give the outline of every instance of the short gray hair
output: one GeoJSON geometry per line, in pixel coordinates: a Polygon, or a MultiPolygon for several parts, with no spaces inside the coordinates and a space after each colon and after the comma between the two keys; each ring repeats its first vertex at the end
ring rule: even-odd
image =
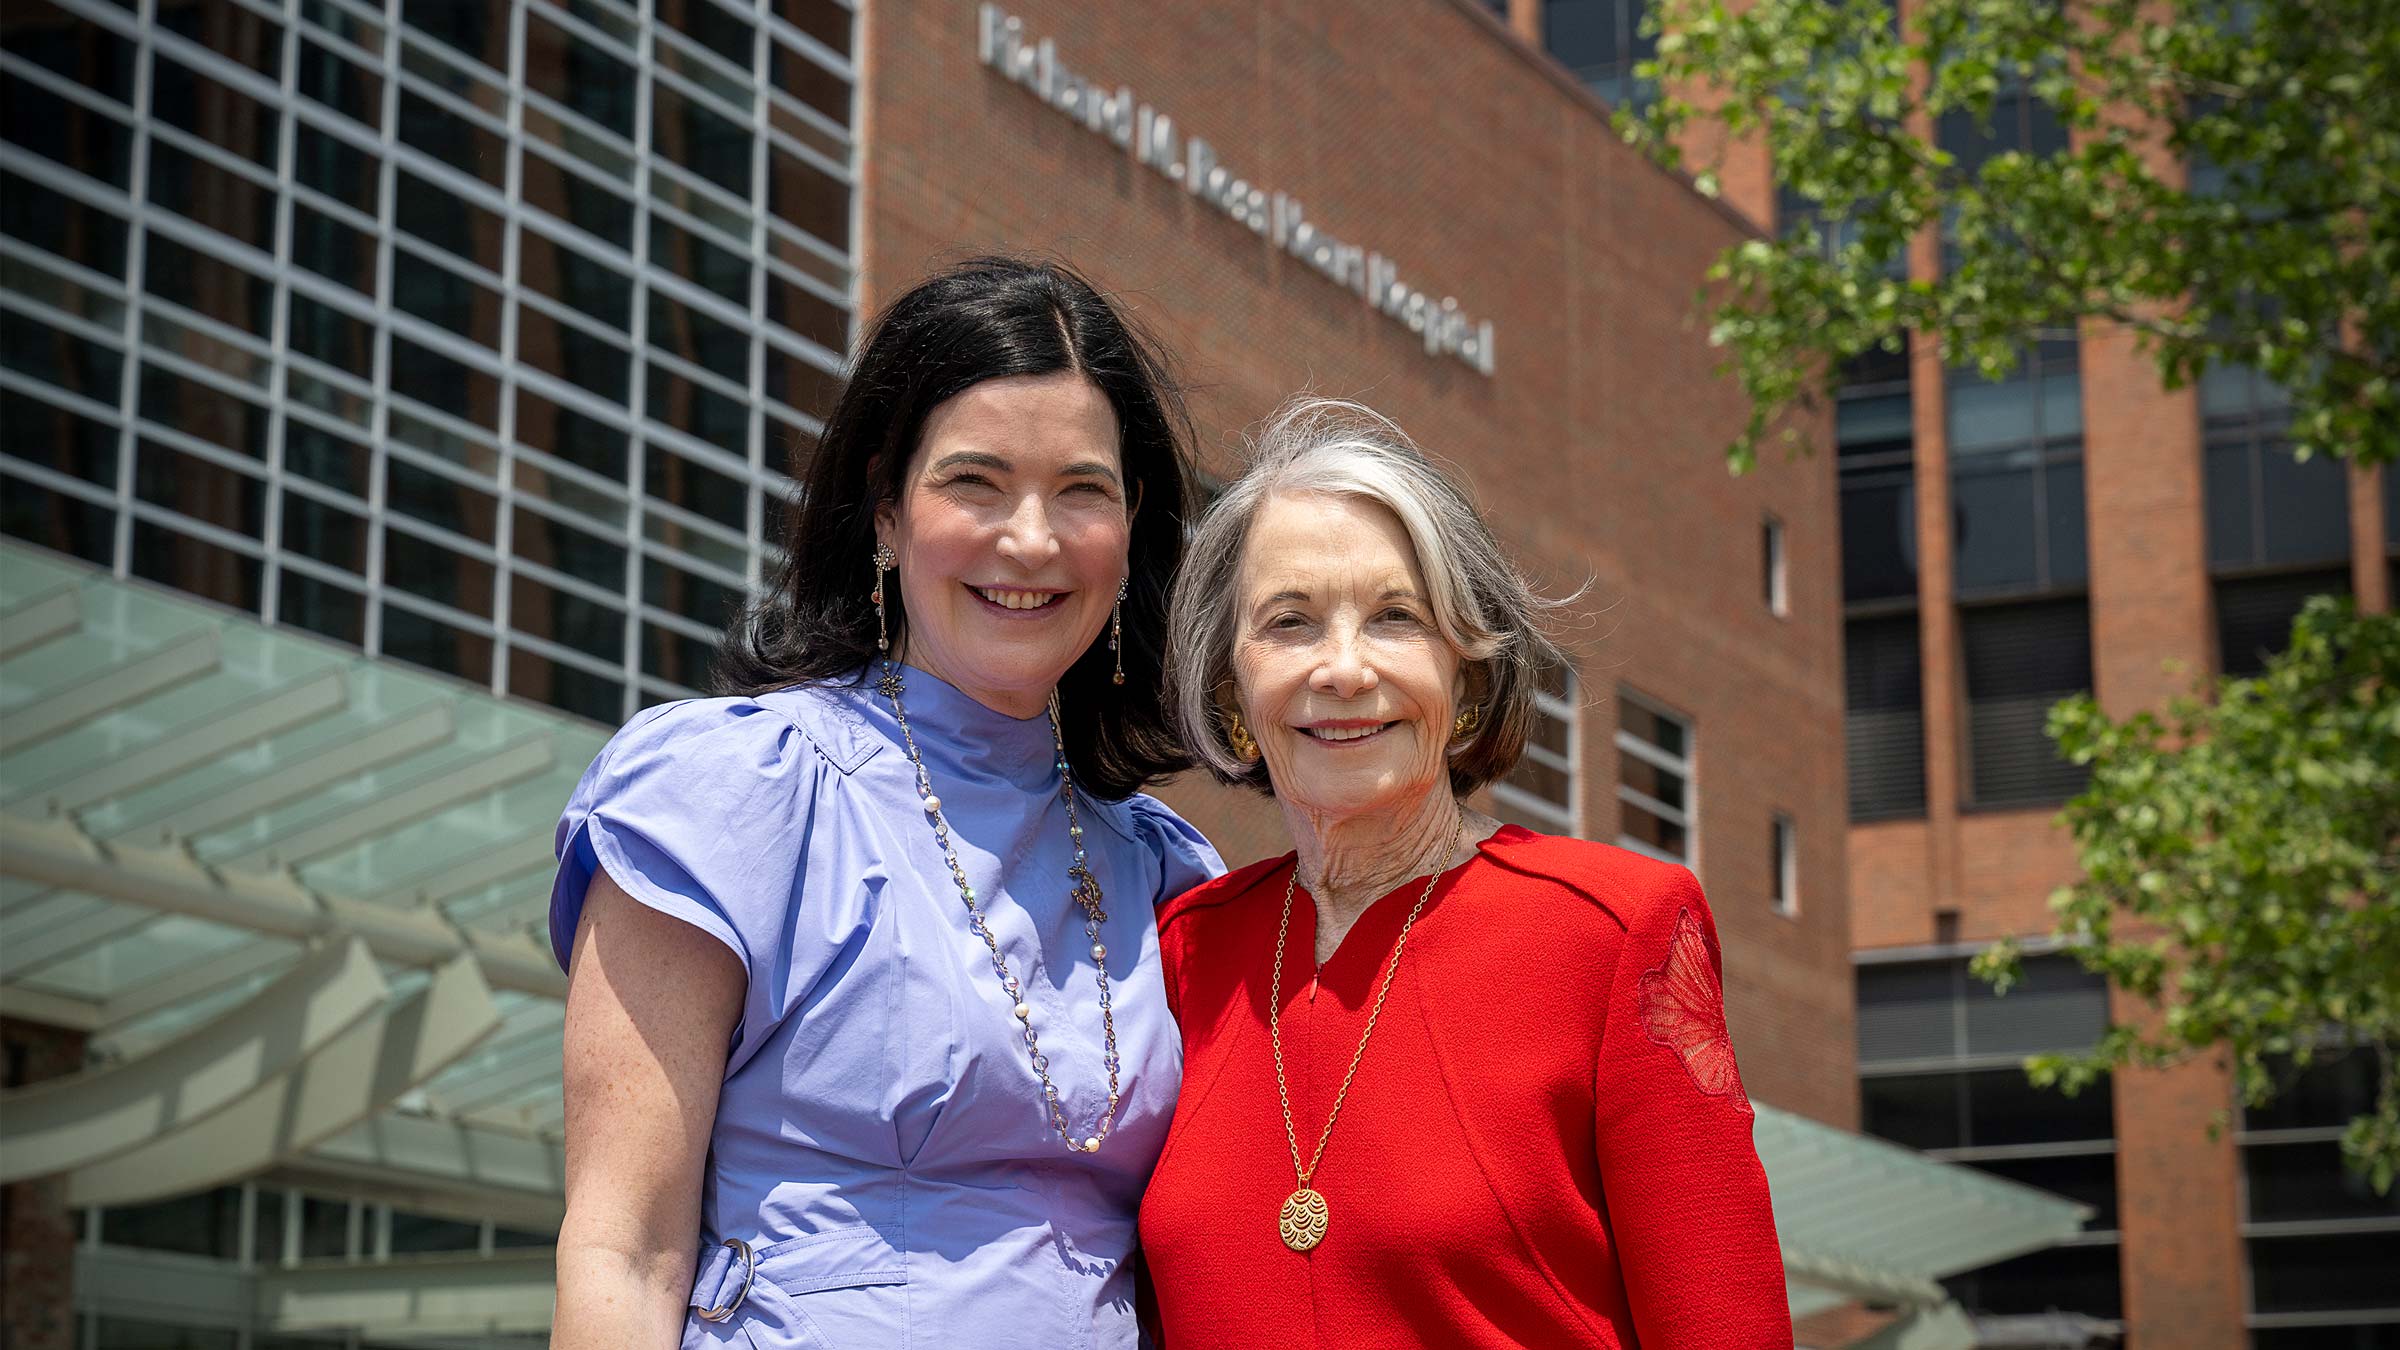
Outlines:
{"type": "Polygon", "coordinates": [[[1481,726],[1448,754],[1452,790],[1461,798],[1509,773],[1521,756],[1535,719],[1536,694],[1543,671],[1565,665],[1563,653],[1541,628],[1542,614],[1559,603],[1541,598],[1510,562],[1464,486],[1425,455],[1391,420],[1354,401],[1303,396],[1286,403],[1251,441],[1248,468],[1204,512],[1189,542],[1170,605],[1168,675],[1171,712],[1192,754],[1220,781],[1272,793],[1263,762],[1245,762],[1232,753],[1226,735],[1239,567],[1248,534],[1265,503],[1283,494],[1318,493],[1373,502],[1392,512],[1410,539],[1427,584],[1437,629],[1456,651],[1468,676],[1468,698],[1482,708],[1481,726]]]}

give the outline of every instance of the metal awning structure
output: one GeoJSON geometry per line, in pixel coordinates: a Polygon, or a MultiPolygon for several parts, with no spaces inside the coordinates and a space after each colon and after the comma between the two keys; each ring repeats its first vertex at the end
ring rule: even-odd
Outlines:
{"type": "MultiPolygon", "coordinates": [[[[601,728],[13,544],[0,544],[0,1013],[88,1032],[98,1065],[74,1077],[0,1095],[0,1181],[64,1172],[71,1204],[133,1204],[253,1176],[402,1196],[532,1226],[555,1221],[562,1206],[560,1042],[564,985],[544,937],[554,817],[606,735],[601,728]]],[[[1972,1345],[1972,1329],[1936,1281],[2072,1237],[2089,1211],[2043,1193],[1761,1105],[1755,1135],[1774,1195],[1795,1318],[1861,1299],[1905,1311],[1873,1344],[1931,1350],[1972,1345]]],[[[435,1337],[458,1326],[546,1326],[548,1265],[528,1258],[488,1268],[460,1262],[276,1274],[260,1291],[262,1324],[287,1329],[361,1324],[435,1337]]]]}
{"type": "Polygon", "coordinates": [[[561,977],[543,936],[555,814],[606,735],[598,727],[10,543],[0,546],[0,1013],[87,1032],[96,1066],[66,1079],[0,1095],[0,1180],[65,1173],[70,1204],[125,1204],[174,1195],[275,1169],[555,1219],[559,1198],[561,977]]]}

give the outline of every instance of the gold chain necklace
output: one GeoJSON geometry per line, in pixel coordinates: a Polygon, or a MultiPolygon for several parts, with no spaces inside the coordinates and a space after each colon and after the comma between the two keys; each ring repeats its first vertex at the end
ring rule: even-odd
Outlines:
{"type": "Polygon", "coordinates": [[[1096,1153],[1111,1133],[1120,1104],[1120,1060],[1113,1018],[1113,999],[1100,927],[1106,917],[1101,889],[1088,867],[1069,763],[1063,742],[1056,691],[1050,695],[1049,714],[1074,858],[1068,870],[1072,898],[1081,907],[1095,969],[1104,1039],[1104,1063],[1108,1081],[1107,1106],[1091,1135],[1078,1135],[1069,1123],[1032,1022],[1032,1010],[1017,979],[1010,970],[957,855],[946,816],[914,740],[901,699],[905,686],[898,666],[887,658],[876,687],[889,700],[917,781],[920,798],[968,914],[968,927],[983,941],[998,979],[1009,999],[1042,1090],[1043,1103],[1053,1129],[1072,1152],[1096,1153]]]}
{"type": "Polygon", "coordinates": [[[1402,927],[1379,990],[1312,1157],[1302,1165],[1290,1101],[1279,1027],[1280,982],[1298,866],[1296,857],[1283,900],[1271,982],[1270,1022],[1279,1097],[1297,1181],[1296,1189],[1284,1203],[1279,1216],[1279,1233],[1289,1248],[1305,1253],[1322,1242],[1329,1224],[1329,1208],[1324,1196],[1310,1186],[1373,1031],[1413,927],[1445,870],[1444,864],[1462,845],[1466,823],[1463,811],[1446,852],[1440,857],[1402,927]]]}

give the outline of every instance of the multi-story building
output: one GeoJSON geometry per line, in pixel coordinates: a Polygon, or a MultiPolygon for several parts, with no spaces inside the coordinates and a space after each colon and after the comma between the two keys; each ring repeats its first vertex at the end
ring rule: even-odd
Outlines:
{"type": "MultiPolygon", "coordinates": [[[[2114,715],[2157,705],[2213,674],[2256,674],[2309,595],[2346,592],[2367,610],[2389,610],[2400,556],[2400,474],[2292,458],[2276,390],[2248,369],[2211,370],[2194,388],[2169,393],[2123,331],[2093,324],[2042,334],[2003,382],[1949,367],[1923,345],[1849,369],[1837,405],[1852,943],[1855,947],[1862,1130],[2076,1199],[2096,1210],[2092,1228],[2073,1241],[1952,1280],[1961,1303],[1984,1315],[2068,1313],[2059,1344],[2114,1323],[2127,1346],[2368,1349],[2400,1342],[2400,1195],[2379,1199],[2339,1161],[2338,1127],[2368,1103],[2369,1067],[2359,1060],[2315,1068],[2267,1111],[2239,1114],[2225,1073],[2203,1062],[2168,1073],[2127,1073],[2073,1098],[2029,1087],[2019,1067],[2026,1053],[2087,1048],[2111,1021],[2143,1014],[2062,955],[2034,955],[2021,990],[2002,1000],[1965,972],[1970,956],[2001,937],[2038,941],[2050,931],[2047,896],[2078,873],[2057,809],[2083,781],[2043,735],[2046,709],[2064,695],[2091,690],[2114,715]],[[2212,1138],[2212,1121],[2231,1111],[2233,1130],[2212,1138]]],[[[1517,0],[1511,19],[1605,96],[1642,97],[1625,72],[1640,56],[1644,0],[1517,0]]],[[[2004,93],[1988,126],[1953,116],[1934,134],[1969,169],[2001,150],[2061,148],[2067,134],[2037,99],[2004,93]]],[[[1765,229],[1794,204],[1778,200],[1762,152],[1734,150],[1727,196],[1765,229]]],[[[1918,247],[1911,268],[1930,278],[1940,250],[1918,247]]]]}
{"type": "MultiPolygon", "coordinates": [[[[539,937],[553,813],[608,728],[635,707],[700,690],[715,627],[759,576],[860,314],[942,261],[997,247],[1057,252],[1095,276],[1179,355],[1212,473],[1234,470],[1238,433],[1298,389],[1364,397],[1465,473],[1523,565],[1576,602],[1532,754],[1491,803],[1505,815],[1688,864],[1709,889],[1724,940],[1727,996],[1807,1340],[1838,1345],[1896,1318],[1953,1341],[1967,1324],[1938,1281],[2074,1237],[2076,1175],[2020,1170],[2032,1188],[1859,1137],[1852,913],[1843,723],[1842,487],[1830,455],[1727,478],[1715,451],[1742,421],[1691,302],[1706,261],[1761,226],[1644,162],[1609,130],[1606,104],[1540,48],[1543,14],[1450,0],[1202,7],[910,0],[25,0],[0,15],[1,517],[12,540],[0,562],[0,1029],[11,1048],[0,1118],[10,1344],[50,1346],[538,1345],[548,1318],[546,1242],[559,1212],[558,976],[539,937]]],[[[1186,781],[1167,791],[1238,863],[1285,846],[1265,805],[1186,781]]],[[[1589,77],[1630,80],[1631,8],[1594,18],[1589,77]]]]}

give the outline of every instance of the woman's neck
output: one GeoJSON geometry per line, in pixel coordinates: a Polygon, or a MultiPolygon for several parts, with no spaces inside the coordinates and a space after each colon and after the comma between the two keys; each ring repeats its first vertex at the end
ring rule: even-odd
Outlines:
{"type": "Polygon", "coordinates": [[[1396,810],[1334,820],[1305,807],[1287,806],[1286,814],[1296,846],[1300,880],[1309,890],[1321,914],[1346,921],[1410,878],[1446,869],[1467,813],[1441,783],[1418,799],[1396,810]]]}

